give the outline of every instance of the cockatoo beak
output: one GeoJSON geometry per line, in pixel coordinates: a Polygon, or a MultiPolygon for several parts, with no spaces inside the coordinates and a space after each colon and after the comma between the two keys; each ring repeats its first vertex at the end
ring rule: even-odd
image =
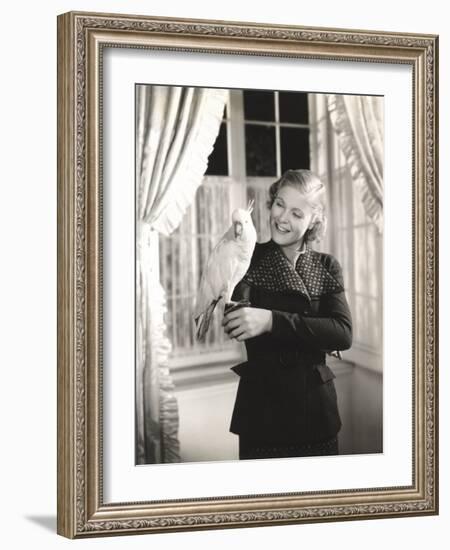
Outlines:
{"type": "Polygon", "coordinates": [[[241,236],[242,235],[243,227],[241,222],[238,221],[234,223],[234,230],[235,238],[237,238],[241,236]]]}

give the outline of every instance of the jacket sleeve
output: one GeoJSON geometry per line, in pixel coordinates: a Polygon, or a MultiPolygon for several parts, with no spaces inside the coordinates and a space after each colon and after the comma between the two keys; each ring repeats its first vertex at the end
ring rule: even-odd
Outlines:
{"type": "MultiPolygon", "coordinates": [[[[272,335],[278,339],[286,342],[299,344],[308,349],[319,349],[325,351],[350,349],[352,342],[352,324],[351,315],[344,290],[324,295],[320,299],[319,314],[305,312],[299,313],[291,313],[273,310],[272,335]]],[[[340,285],[342,289],[344,288],[341,268],[337,260],[332,257],[328,270],[340,285]]]]}
{"type": "Polygon", "coordinates": [[[232,296],[232,300],[235,301],[250,301],[250,286],[243,280],[241,280],[237,285],[234,290],[232,296]]]}

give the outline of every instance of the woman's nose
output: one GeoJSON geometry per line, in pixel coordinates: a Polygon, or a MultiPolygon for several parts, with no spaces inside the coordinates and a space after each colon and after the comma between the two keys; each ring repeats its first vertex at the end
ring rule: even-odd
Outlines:
{"type": "Polygon", "coordinates": [[[283,209],[280,213],[278,217],[278,221],[287,221],[288,217],[287,218],[287,213],[285,209],[283,209]]]}

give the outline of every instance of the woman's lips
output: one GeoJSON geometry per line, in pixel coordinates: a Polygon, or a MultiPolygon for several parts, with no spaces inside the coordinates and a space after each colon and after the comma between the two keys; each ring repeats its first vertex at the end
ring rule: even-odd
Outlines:
{"type": "Polygon", "coordinates": [[[274,225],[277,231],[283,234],[285,234],[289,232],[290,230],[286,228],[280,226],[275,222],[274,221],[274,225]]]}

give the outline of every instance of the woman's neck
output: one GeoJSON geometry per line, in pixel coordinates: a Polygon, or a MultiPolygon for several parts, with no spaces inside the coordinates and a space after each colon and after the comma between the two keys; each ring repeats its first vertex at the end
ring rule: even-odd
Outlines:
{"type": "Polygon", "coordinates": [[[305,244],[303,240],[299,243],[295,243],[291,245],[283,246],[279,245],[281,249],[293,266],[295,266],[299,256],[305,249],[305,244]]]}

